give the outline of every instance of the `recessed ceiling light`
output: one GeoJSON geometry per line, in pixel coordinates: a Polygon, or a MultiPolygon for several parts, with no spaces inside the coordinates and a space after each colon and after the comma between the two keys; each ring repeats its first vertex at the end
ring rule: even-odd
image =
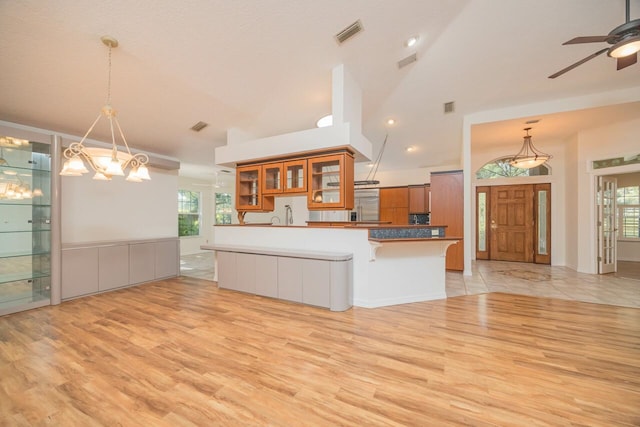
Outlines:
{"type": "Polygon", "coordinates": [[[415,147],[413,146],[409,146],[404,149],[408,152],[413,152],[415,149],[415,147]]]}
{"type": "Polygon", "coordinates": [[[366,165],[370,168],[372,168],[374,165],[375,164],[371,162],[366,165]]]}
{"type": "Polygon", "coordinates": [[[317,127],[322,128],[320,127],[325,127],[332,126],[333,122],[332,117],[332,115],[326,115],[318,120],[316,124],[317,127]]]}
{"type": "Polygon", "coordinates": [[[389,125],[393,125],[395,124],[395,120],[392,118],[391,118],[387,120],[387,124],[389,125]]]}
{"type": "Polygon", "coordinates": [[[406,40],[405,45],[406,47],[410,47],[414,46],[417,42],[418,40],[418,36],[413,36],[406,40]]]}

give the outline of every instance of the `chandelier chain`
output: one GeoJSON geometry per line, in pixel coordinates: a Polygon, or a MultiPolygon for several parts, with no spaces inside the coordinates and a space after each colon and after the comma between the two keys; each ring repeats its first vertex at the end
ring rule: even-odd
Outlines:
{"type": "Polygon", "coordinates": [[[109,45],[108,58],[108,87],[107,100],[106,104],[109,105],[111,104],[111,79],[112,59],[111,61],[112,53],[112,47],[113,46],[109,45]]]}

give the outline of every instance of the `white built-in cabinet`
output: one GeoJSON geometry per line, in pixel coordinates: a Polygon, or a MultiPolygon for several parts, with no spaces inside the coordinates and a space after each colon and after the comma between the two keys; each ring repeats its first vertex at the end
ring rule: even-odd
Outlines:
{"type": "Polygon", "coordinates": [[[252,253],[245,249],[237,250],[228,247],[216,249],[218,284],[220,288],[228,289],[331,309],[333,311],[344,311],[351,307],[353,302],[352,256],[343,254],[329,255],[325,253],[287,253],[283,251],[259,251],[254,248],[252,253]]]}
{"type": "Polygon", "coordinates": [[[64,300],[161,279],[179,275],[179,240],[175,238],[129,242],[104,242],[62,246],[62,263],[61,296],[64,300]]]}

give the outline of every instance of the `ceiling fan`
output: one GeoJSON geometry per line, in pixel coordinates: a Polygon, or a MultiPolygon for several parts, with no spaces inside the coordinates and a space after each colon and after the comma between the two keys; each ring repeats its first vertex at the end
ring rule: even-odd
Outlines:
{"type": "Polygon", "coordinates": [[[630,20],[630,0],[626,0],[626,22],[612,30],[608,35],[600,36],[588,36],[576,37],[562,44],[563,45],[606,42],[611,45],[600,50],[565,68],[549,76],[553,79],[606,52],[608,56],[617,59],[617,70],[620,70],[636,63],[638,54],[640,50],[640,19],[630,20]]]}

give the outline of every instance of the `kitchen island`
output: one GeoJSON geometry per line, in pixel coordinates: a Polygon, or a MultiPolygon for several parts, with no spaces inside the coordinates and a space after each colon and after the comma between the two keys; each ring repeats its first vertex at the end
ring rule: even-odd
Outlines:
{"type": "MultiPolygon", "coordinates": [[[[445,237],[445,226],[395,226],[381,225],[349,227],[280,226],[256,225],[234,225],[216,226],[214,243],[200,248],[216,251],[232,247],[242,247],[246,252],[253,248],[256,254],[267,251],[340,253],[352,255],[352,266],[353,306],[371,308],[445,298],[445,256],[447,248],[459,241],[460,237],[445,237]]],[[[216,265],[216,279],[219,271],[226,267],[216,265]]],[[[216,255],[216,264],[220,259],[216,255]]]]}

